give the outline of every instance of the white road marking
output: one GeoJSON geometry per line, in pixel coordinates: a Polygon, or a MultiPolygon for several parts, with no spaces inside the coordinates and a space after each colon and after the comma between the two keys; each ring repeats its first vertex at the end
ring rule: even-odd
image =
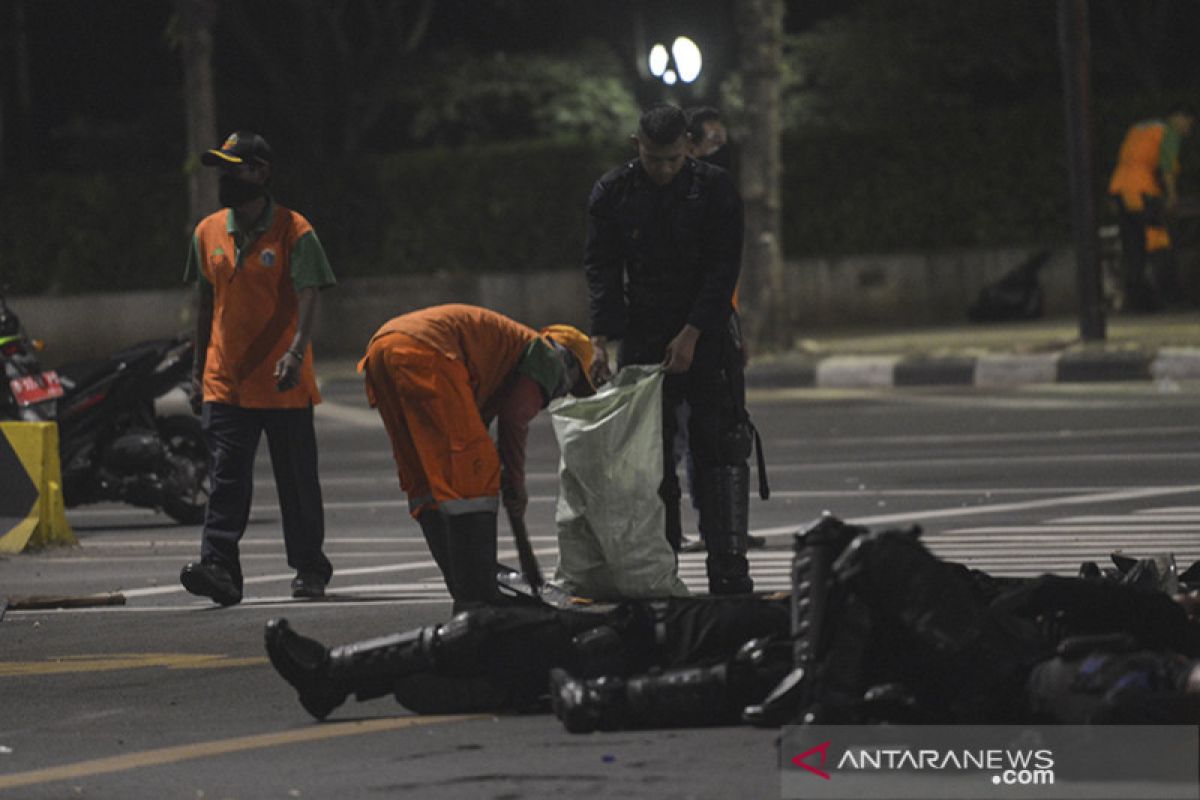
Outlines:
{"type": "MultiPolygon", "coordinates": [[[[924,537],[931,550],[943,557],[982,567],[999,575],[1034,574],[1050,571],[1074,573],[1082,560],[1104,560],[1112,550],[1122,546],[1132,553],[1174,551],[1181,564],[1200,555],[1200,528],[1185,522],[1200,517],[1198,506],[1179,505],[1149,508],[1122,515],[1093,515],[1053,518],[1037,524],[993,525],[955,528],[924,537]]],[[[437,569],[420,540],[395,537],[348,537],[343,544],[396,546],[400,544],[413,546],[417,561],[339,569],[331,593],[337,600],[325,603],[297,602],[286,596],[247,596],[243,607],[286,604],[314,607],[335,607],[344,602],[425,603],[449,601],[443,583],[425,578],[409,582],[366,582],[346,584],[348,578],[426,571],[436,577],[437,569]]],[[[1085,486],[1072,493],[1015,502],[900,512],[856,518],[847,521],[872,526],[1050,509],[1200,493],[1200,486],[1188,485],[1085,491],[1085,486]]],[[[786,590],[790,585],[791,548],[750,552],[751,570],[759,590],[786,590]]],[[[680,575],[693,592],[706,592],[704,553],[680,554],[680,575]]],[[[550,576],[557,556],[556,536],[539,536],[532,539],[543,546],[535,550],[550,576]]],[[[126,597],[132,599],[185,593],[180,585],[125,589],[126,597]]],[[[194,546],[194,542],[142,542],[127,539],[105,542],[98,536],[96,543],[99,547],[194,546]]],[[[292,572],[246,578],[247,586],[290,581],[292,572]]],[[[754,530],[755,534],[781,537],[800,531],[801,525],[754,530]]],[[[242,546],[279,548],[279,542],[249,539],[242,546]]],[[[169,607],[179,609],[212,608],[205,600],[169,607]]],[[[130,610],[126,607],[63,610],[70,613],[130,610]]],[[[498,555],[504,563],[515,563],[516,552],[505,548],[498,555]]],[[[372,556],[390,558],[406,554],[381,552],[372,556]]]]}
{"type": "Polygon", "coordinates": [[[892,445],[912,446],[947,445],[956,447],[973,444],[1028,443],[1043,445],[1050,439],[1063,442],[1105,440],[1122,438],[1143,439],[1150,436],[1189,437],[1200,440],[1200,426],[1163,426],[1139,428],[1106,428],[1095,430],[1079,430],[1069,429],[998,433],[973,433],[872,436],[868,437],[848,436],[771,437],[772,446],[791,446],[850,447],[869,446],[873,448],[892,445]]]}
{"type": "Polygon", "coordinates": [[[346,404],[328,400],[324,400],[314,408],[314,415],[317,421],[321,422],[330,421],[357,427],[384,429],[382,420],[377,411],[367,408],[352,406],[346,404]]]}

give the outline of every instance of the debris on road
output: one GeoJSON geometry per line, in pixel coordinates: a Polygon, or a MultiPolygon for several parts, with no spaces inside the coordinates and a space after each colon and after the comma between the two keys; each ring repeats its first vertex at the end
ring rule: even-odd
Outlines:
{"type": "MultiPolygon", "coordinates": [[[[126,605],[126,598],[121,592],[76,596],[64,595],[46,595],[12,596],[1,602],[9,609],[16,610],[39,610],[65,608],[81,608],[122,605],[126,605]]],[[[4,614],[0,609],[0,620],[4,614]]]]}

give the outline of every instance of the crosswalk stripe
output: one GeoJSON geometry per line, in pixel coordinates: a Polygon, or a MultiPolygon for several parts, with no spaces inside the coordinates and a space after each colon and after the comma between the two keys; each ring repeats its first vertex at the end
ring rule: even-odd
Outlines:
{"type": "MultiPolygon", "coordinates": [[[[922,539],[935,555],[1000,575],[1034,575],[1046,572],[1074,575],[1084,560],[1110,565],[1109,555],[1118,549],[1138,558],[1172,552],[1181,571],[1200,557],[1200,506],[1179,504],[1137,509],[1125,514],[1050,516],[1042,521],[953,527],[925,534],[922,539]]],[[[427,601],[443,601],[449,596],[422,540],[409,536],[372,536],[330,537],[330,545],[354,548],[338,555],[344,558],[377,558],[378,564],[340,568],[331,589],[345,602],[361,596],[364,602],[377,601],[382,594],[427,601]]],[[[981,512],[997,515],[1009,511],[1062,513],[1062,507],[1117,500],[1148,499],[1192,491],[1186,487],[1144,487],[1048,501],[1035,500],[937,512],[905,512],[880,518],[852,520],[876,527],[906,519],[920,523],[923,517],[938,519],[981,512]]],[[[750,551],[748,558],[757,589],[768,591],[787,590],[790,584],[792,534],[803,525],[755,531],[769,534],[770,549],[750,551]]],[[[692,592],[707,593],[706,554],[680,553],[678,574],[692,592]]],[[[532,536],[547,576],[553,574],[558,552],[555,535],[532,536]]],[[[245,559],[278,558],[279,541],[249,537],[241,545],[255,551],[245,559]]],[[[140,541],[127,539],[102,542],[103,547],[125,550],[174,546],[170,541],[140,541]]],[[[125,592],[129,599],[183,593],[177,584],[129,589],[125,592]]],[[[274,586],[292,579],[291,573],[248,577],[247,585],[274,586]]],[[[505,563],[515,562],[515,555],[502,529],[500,559],[505,563]]],[[[275,602],[256,595],[255,601],[275,602]]]]}

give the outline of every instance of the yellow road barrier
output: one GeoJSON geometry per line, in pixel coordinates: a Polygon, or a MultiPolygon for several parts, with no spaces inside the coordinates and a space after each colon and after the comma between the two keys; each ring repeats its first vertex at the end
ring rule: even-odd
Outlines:
{"type": "Polygon", "coordinates": [[[11,554],[19,553],[28,548],[39,548],[55,545],[74,545],[78,542],[66,519],[62,488],[57,425],[51,422],[0,422],[0,553],[11,554]]]}

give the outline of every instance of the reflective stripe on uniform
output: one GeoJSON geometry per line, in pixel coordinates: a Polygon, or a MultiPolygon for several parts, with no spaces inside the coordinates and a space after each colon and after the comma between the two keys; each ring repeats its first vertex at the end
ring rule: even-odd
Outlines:
{"type": "Polygon", "coordinates": [[[481,497],[441,501],[439,507],[447,516],[454,516],[482,512],[498,512],[499,506],[499,496],[485,496],[481,497]]]}
{"type": "Polygon", "coordinates": [[[426,506],[431,506],[436,505],[435,500],[431,494],[426,494],[416,497],[410,496],[408,500],[410,512],[415,516],[417,512],[426,506]]]}

